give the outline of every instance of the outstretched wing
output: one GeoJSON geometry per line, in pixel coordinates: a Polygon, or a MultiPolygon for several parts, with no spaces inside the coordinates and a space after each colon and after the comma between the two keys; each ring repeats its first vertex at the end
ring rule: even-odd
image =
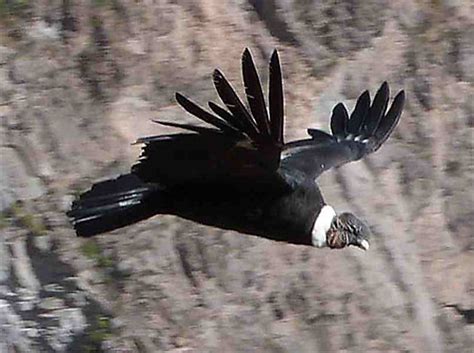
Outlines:
{"type": "Polygon", "coordinates": [[[257,188],[263,184],[268,187],[287,188],[287,184],[278,173],[281,152],[283,145],[283,96],[281,73],[277,51],[273,53],[270,64],[270,88],[269,93],[270,109],[268,114],[260,81],[250,52],[247,48],[243,53],[242,62],[243,78],[250,111],[245,106],[223,74],[218,70],[214,70],[213,79],[218,94],[226,109],[212,102],[208,103],[212,113],[207,111],[179,93],[175,94],[177,102],[189,113],[210,125],[210,127],[162,121],[154,121],[160,124],[185,129],[188,133],[142,138],[136,142],[145,144],[140,160],[131,170],[143,180],[161,184],[166,187],[195,183],[199,184],[206,183],[232,185],[232,187],[257,188]]]}
{"type": "Polygon", "coordinates": [[[404,91],[400,91],[394,99],[390,109],[386,113],[389,101],[389,87],[385,81],[377,92],[371,105],[369,92],[367,91],[361,94],[350,117],[345,107],[342,103],[337,104],[333,110],[330,125],[332,135],[320,130],[308,129],[310,139],[295,141],[285,145],[282,154],[281,169],[285,171],[299,171],[307,177],[314,179],[326,170],[360,159],[380,148],[390,135],[398,123],[403,109],[405,98],[404,91]]]}

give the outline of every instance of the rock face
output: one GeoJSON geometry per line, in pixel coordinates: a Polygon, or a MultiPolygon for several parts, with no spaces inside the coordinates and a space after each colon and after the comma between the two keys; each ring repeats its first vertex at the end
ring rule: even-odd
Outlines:
{"type": "Polygon", "coordinates": [[[222,0],[137,2],[126,0],[80,2],[58,1],[8,1],[0,9],[0,272],[0,352],[82,352],[86,351],[125,352],[471,352],[473,347],[474,243],[473,183],[474,81],[473,9],[469,2],[353,1],[254,0],[244,1],[222,0]],[[351,210],[367,220],[375,234],[368,254],[354,249],[331,251],[287,245],[201,226],[169,216],[156,218],[91,240],[76,239],[63,214],[76,193],[98,180],[127,171],[140,149],[130,145],[137,137],[166,131],[150,122],[150,118],[192,119],[173,103],[173,93],[179,90],[203,103],[214,96],[211,79],[212,68],[219,66],[240,90],[240,54],[249,46],[266,81],[266,64],[273,47],[279,48],[284,70],[286,101],[286,140],[304,136],[306,127],[327,127],[331,108],[341,100],[351,108],[357,95],[368,87],[373,92],[386,79],[394,92],[404,87],[409,101],[397,131],[374,156],[323,175],[320,181],[326,200],[338,210],[351,210]]]}

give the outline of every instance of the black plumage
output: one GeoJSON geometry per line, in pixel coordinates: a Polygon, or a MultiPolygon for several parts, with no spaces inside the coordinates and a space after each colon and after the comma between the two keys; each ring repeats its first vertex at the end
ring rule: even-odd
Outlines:
{"type": "Polygon", "coordinates": [[[207,111],[181,94],[176,93],[176,100],[185,110],[211,126],[210,127],[163,121],[157,123],[182,129],[187,132],[141,138],[136,142],[144,144],[142,155],[129,174],[97,184],[77,199],[68,213],[79,236],[90,236],[121,227],[160,213],[173,214],[205,224],[291,243],[339,248],[354,245],[367,249],[369,229],[351,213],[338,215],[325,202],[314,180],[324,171],[361,158],[377,150],[388,137],[398,123],[404,103],[404,91],[398,92],[387,114],[389,95],[388,85],[385,81],[377,92],[371,105],[368,90],[360,96],[351,115],[341,102],[333,110],[330,125],[332,135],[317,129],[308,129],[309,138],[284,144],[283,138],[284,116],[284,104],[282,76],[278,54],[275,50],[271,57],[268,93],[269,106],[267,111],[263,90],[250,52],[247,48],[242,55],[242,73],[250,112],[220,71],[216,70],[213,77],[217,92],[227,110],[210,101],[209,106],[213,113],[207,111]]]}
{"type": "Polygon", "coordinates": [[[271,133],[278,145],[283,145],[284,142],[283,138],[284,122],[284,100],[281,69],[278,54],[275,49],[271,57],[269,79],[269,107],[271,119],[271,133]]]}
{"type": "Polygon", "coordinates": [[[271,133],[270,128],[270,124],[264,98],[263,92],[258,75],[249,50],[245,49],[242,59],[242,71],[246,95],[252,115],[256,121],[260,135],[265,138],[269,137],[271,133]]]}

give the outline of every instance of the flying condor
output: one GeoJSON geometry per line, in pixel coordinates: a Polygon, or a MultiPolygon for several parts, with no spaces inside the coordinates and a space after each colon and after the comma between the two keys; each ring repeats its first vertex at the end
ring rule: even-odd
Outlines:
{"type": "Polygon", "coordinates": [[[122,227],[159,214],[172,214],[204,224],[290,243],[340,249],[352,245],[368,250],[370,229],[352,213],[337,214],[325,201],[315,180],[324,171],[362,158],[380,148],[390,135],[399,121],[404,103],[404,91],[398,92],[389,109],[389,88],[386,82],[382,84],[372,101],[368,91],[362,92],[350,116],[342,102],[333,108],[330,125],[331,134],[315,129],[308,129],[308,139],[284,143],[284,101],[281,69],[277,50],[271,54],[267,109],[261,84],[250,52],[247,48],[242,55],[242,73],[249,110],[242,102],[230,84],[219,70],[214,71],[213,78],[216,90],[224,106],[209,101],[210,113],[180,93],[176,93],[176,101],[187,111],[210,126],[196,125],[165,121],[155,121],[162,125],[179,128],[186,132],[140,138],[137,142],[144,144],[140,160],[131,168],[131,173],[98,183],[74,201],[68,214],[78,235],[88,237],[122,227]]]}

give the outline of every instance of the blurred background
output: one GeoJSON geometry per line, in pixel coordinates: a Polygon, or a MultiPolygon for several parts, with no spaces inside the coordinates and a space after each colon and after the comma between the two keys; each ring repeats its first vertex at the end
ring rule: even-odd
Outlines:
{"type": "Polygon", "coordinates": [[[225,0],[88,0],[0,0],[0,352],[13,352],[472,352],[474,345],[474,184],[474,5],[473,1],[225,0]],[[367,159],[327,173],[319,180],[326,200],[338,210],[351,210],[370,223],[374,233],[369,253],[350,248],[337,252],[294,246],[202,226],[166,215],[89,240],[76,238],[64,214],[75,196],[96,181],[127,172],[141,149],[130,144],[138,137],[171,131],[150,122],[154,119],[192,121],[173,101],[177,90],[203,104],[216,97],[211,80],[212,70],[218,66],[241,92],[240,57],[246,46],[252,51],[266,88],[267,64],[273,47],[279,50],[283,68],[286,105],[286,140],[304,137],[307,126],[327,129],[332,107],[341,100],[352,110],[356,97],[367,88],[373,93],[387,79],[393,95],[402,88],[407,91],[407,104],[398,128],[381,149],[367,159]]]}

